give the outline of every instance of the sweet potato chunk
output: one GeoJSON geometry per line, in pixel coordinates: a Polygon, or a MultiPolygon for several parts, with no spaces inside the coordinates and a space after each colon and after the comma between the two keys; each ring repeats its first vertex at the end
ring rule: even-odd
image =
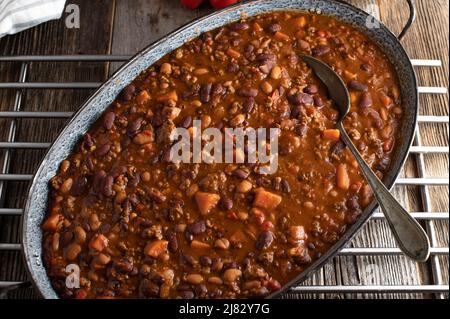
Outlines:
{"type": "Polygon", "coordinates": [[[168,241],[164,240],[157,240],[150,242],[146,245],[144,249],[144,253],[148,256],[155,258],[156,258],[167,251],[168,243],[168,241]]]}
{"type": "Polygon", "coordinates": [[[42,225],[42,229],[45,231],[50,232],[54,232],[57,230],[60,220],[62,220],[62,215],[60,214],[56,214],[49,216],[42,225]]]}
{"type": "Polygon", "coordinates": [[[336,179],[337,187],[340,189],[344,190],[348,190],[348,189],[350,185],[350,181],[347,169],[347,166],[344,164],[340,164],[337,166],[336,175],[336,179]]]}
{"type": "Polygon", "coordinates": [[[326,139],[336,141],[340,139],[340,131],[336,129],[325,129],[323,133],[323,137],[326,139]]]}
{"type": "Polygon", "coordinates": [[[170,92],[163,94],[157,97],[157,101],[160,102],[166,102],[170,100],[177,102],[178,100],[178,96],[176,91],[170,91],[170,92]]]}
{"type": "Polygon", "coordinates": [[[198,206],[199,212],[200,210],[201,215],[207,215],[210,211],[211,209],[215,207],[220,199],[220,196],[217,194],[198,191],[195,195],[195,199],[198,206]]]}
{"type": "Polygon", "coordinates": [[[100,234],[95,236],[94,236],[90,242],[89,245],[90,248],[99,252],[103,251],[108,245],[108,240],[104,235],[100,234]]]}
{"type": "Polygon", "coordinates": [[[289,229],[289,241],[293,243],[296,243],[302,240],[305,240],[306,238],[307,237],[303,226],[290,226],[289,229]]]}
{"type": "Polygon", "coordinates": [[[282,199],[282,197],[278,195],[265,190],[264,188],[258,188],[255,192],[254,206],[260,207],[261,208],[270,210],[274,209],[281,203],[282,199]]]}

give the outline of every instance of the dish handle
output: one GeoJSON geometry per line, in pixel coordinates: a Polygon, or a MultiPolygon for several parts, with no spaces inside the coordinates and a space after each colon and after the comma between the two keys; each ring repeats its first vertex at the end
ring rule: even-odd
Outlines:
{"type": "Polygon", "coordinates": [[[415,0],[407,0],[408,5],[409,9],[409,17],[405,25],[402,30],[398,36],[398,39],[401,41],[406,34],[410,28],[412,24],[416,18],[417,12],[415,2],[415,0]]]}

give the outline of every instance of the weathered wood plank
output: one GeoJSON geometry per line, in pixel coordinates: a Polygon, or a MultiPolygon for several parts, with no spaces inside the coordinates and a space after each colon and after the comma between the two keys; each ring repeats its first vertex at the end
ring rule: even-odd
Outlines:
{"type": "MultiPolygon", "coordinates": [[[[63,19],[46,23],[15,36],[6,37],[0,40],[0,47],[3,55],[30,54],[108,54],[110,49],[110,35],[111,31],[114,1],[100,1],[79,0],[70,2],[80,6],[80,29],[67,29],[63,19]]],[[[107,63],[45,63],[33,63],[29,65],[27,81],[45,82],[82,81],[104,81],[107,73],[107,63]]],[[[90,92],[86,91],[39,90],[28,90],[23,98],[23,110],[32,111],[74,111],[87,98],[90,92]]],[[[65,120],[49,120],[23,119],[17,121],[18,132],[16,140],[23,141],[52,141],[64,126],[65,120]]],[[[20,253],[16,252],[0,252],[0,280],[27,280],[20,253]]],[[[32,173],[37,167],[43,155],[43,151],[30,150],[17,150],[10,153],[14,159],[10,168],[10,172],[17,173],[32,173]]],[[[28,184],[21,182],[9,182],[6,186],[5,200],[4,207],[23,207],[28,184]]],[[[0,242],[19,242],[20,234],[20,217],[0,217],[0,242]]],[[[3,71],[0,75],[0,81],[17,81],[18,70],[20,63],[6,65],[7,73],[16,73],[15,79],[5,77],[3,71]]],[[[0,110],[11,110],[12,104],[11,98],[2,98],[6,94],[2,92],[0,103],[0,110]]],[[[26,289],[13,295],[17,297],[24,297],[37,296],[26,289]]],[[[0,130],[3,135],[9,125],[4,125],[0,130]]],[[[15,94],[12,89],[7,94],[15,94]]]]}

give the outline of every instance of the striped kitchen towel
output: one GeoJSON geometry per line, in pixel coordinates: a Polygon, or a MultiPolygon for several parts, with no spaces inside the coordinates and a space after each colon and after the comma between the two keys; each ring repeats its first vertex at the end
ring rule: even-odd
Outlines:
{"type": "Polygon", "coordinates": [[[60,18],[64,8],[65,0],[0,0],[0,38],[9,34],[14,34],[47,21],[60,18]]]}

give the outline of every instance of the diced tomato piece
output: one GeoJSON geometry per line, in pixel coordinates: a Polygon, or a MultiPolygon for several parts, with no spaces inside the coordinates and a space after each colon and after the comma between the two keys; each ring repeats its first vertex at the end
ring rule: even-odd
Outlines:
{"type": "Polygon", "coordinates": [[[282,199],[282,197],[276,194],[269,192],[262,188],[258,188],[255,193],[256,193],[254,203],[255,206],[266,209],[274,209],[281,203],[282,199]]]}
{"type": "Polygon", "coordinates": [[[57,229],[59,224],[63,217],[63,216],[59,214],[55,214],[48,217],[42,225],[42,229],[45,231],[50,232],[55,232],[57,229]]]}
{"type": "Polygon", "coordinates": [[[220,196],[217,194],[198,191],[195,195],[195,199],[198,207],[201,214],[204,215],[208,214],[211,210],[211,209],[215,207],[220,199],[220,196]]]}
{"type": "Polygon", "coordinates": [[[99,252],[103,251],[108,245],[108,240],[104,235],[100,234],[95,236],[94,236],[90,242],[89,245],[90,248],[99,252]]]}
{"type": "Polygon", "coordinates": [[[326,139],[336,141],[340,139],[340,131],[337,129],[327,129],[323,131],[323,137],[326,139]]]}
{"type": "Polygon", "coordinates": [[[144,247],[144,252],[146,255],[151,257],[156,258],[167,251],[168,243],[168,241],[162,240],[156,240],[147,244],[145,248],[144,247]]]}

